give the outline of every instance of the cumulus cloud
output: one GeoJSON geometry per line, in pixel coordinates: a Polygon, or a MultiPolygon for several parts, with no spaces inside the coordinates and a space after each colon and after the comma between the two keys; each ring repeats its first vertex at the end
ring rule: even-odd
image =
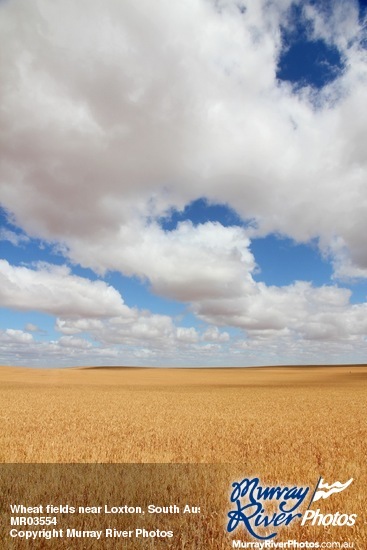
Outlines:
{"type": "Polygon", "coordinates": [[[69,366],[83,364],[95,364],[96,360],[107,361],[112,361],[116,358],[118,354],[117,350],[106,346],[102,346],[92,345],[88,340],[81,338],[74,338],[62,337],[58,340],[46,341],[40,341],[33,338],[31,334],[18,330],[8,329],[4,331],[0,330],[0,361],[4,364],[16,364],[25,366],[50,366],[50,361],[52,366],[69,366]]]}
{"type": "MultiPolygon", "coordinates": [[[[122,343],[127,348],[150,342],[139,350],[140,356],[180,347],[198,354],[219,345],[221,350],[230,345],[230,336],[216,327],[234,326],[247,332],[254,344],[266,339],[270,347],[276,335],[291,348],[300,339],[330,341],[357,338],[363,348],[361,328],[366,306],[351,306],[349,292],[332,285],[317,289],[305,281],[279,288],[255,282],[256,261],[250,249],[252,237],[277,233],[305,243],[313,238],[334,266],[334,278],[367,277],[366,243],[367,161],[364,145],[367,139],[365,27],[358,17],[358,3],[337,1],[329,14],[318,3],[266,0],[237,2],[233,0],[176,2],[157,0],[153,11],[150,2],[84,0],[59,3],[18,1],[1,3],[0,31],[2,39],[0,102],[0,181],[1,203],[11,218],[27,235],[3,230],[1,237],[17,245],[32,236],[55,244],[70,261],[92,269],[101,275],[113,270],[148,281],[154,293],[189,304],[190,311],[212,326],[202,329],[179,327],[168,317],[126,307],[119,292],[101,280],[93,282],[71,274],[70,268],[40,265],[33,268],[0,262],[0,304],[24,311],[34,309],[58,316],[56,327],[62,335],[55,347],[90,351],[89,340],[79,340],[84,333],[108,350],[122,343]],[[320,39],[338,49],[345,69],[321,90],[277,81],[277,66],[283,50],[282,28],[292,25],[290,10],[297,2],[312,40],[320,39]],[[231,206],[250,226],[246,228],[184,222],[171,231],[162,230],[159,219],[201,197],[231,206]]],[[[238,349],[251,349],[247,338],[238,349]]]]}
{"type": "Polygon", "coordinates": [[[13,231],[4,228],[0,228],[0,241],[6,241],[10,242],[13,246],[18,246],[22,243],[28,242],[30,240],[29,237],[23,234],[19,234],[13,231]]]}
{"type": "MultiPolygon", "coordinates": [[[[292,349],[291,340],[300,342],[320,340],[326,343],[335,342],[348,342],[359,341],[362,346],[366,345],[365,336],[367,329],[367,304],[350,304],[350,298],[351,292],[347,289],[331,286],[313,287],[310,283],[298,281],[293,284],[283,287],[267,286],[262,283],[254,283],[252,291],[235,300],[207,300],[193,305],[194,312],[204,321],[222,326],[233,326],[244,330],[252,343],[276,338],[281,339],[292,349]]],[[[203,335],[206,340],[215,340],[216,329],[209,328],[203,335]]],[[[246,340],[245,347],[251,344],[246,340]]],[[[218,334],[218,340],[223,340],[218,334]]]]}
{"type": "Polygon", "coordinates": [[[74,338],[70,336],[64,336],[60,338],[58,342],[59,346],[67,348],[73,348],[79,350],[89,349],[92,348],[92,344],[86,340],[82,338],[74,338]]]}
{"type": "Polygon", "coordinates": [[[0,331],[0,342],[3,343],[19,344],[23,345],[29,345],[33,340],[32,335],[23,331],[19,330],[9,329],[4,330],[6,331],[0,331]]]}
{"type": "MultiPolygon", "coordinates": [[[[76,260],[93,266],[95,261],[84,253],[91,246],[102,249],[106,241],[128,242],[142,256],[151,232],[157,231],[147,221],[200,196],[232,205],[245,219],[254,219],[261,234],[276,231],[302,241],[317,237],[327,247],[335,237],[343,238],[353,264],[364,270],[367,266],[367,256],[360,236],[366,232],[364,209],[367,165],[363,147],[367,129],[365,109],[366,55],[361,45],[365,31],[357,16],[357,3],[349,2],[347,15],[341,1],[327,18],[316,4],[304,6],[303,15],[312,22],[313,36],[336,44],[345,61],[345,71],[322,91],[296,90],[276,79],[277,63],[282,51],[281,26],[287,24],[287,14],[292,2],[244,2],[242,11],[231,1],[217,3],[201,0],[180,4],[159,0],[152,11],[147,0],[137,2],[65,1],[61,7],[43,0],[33,4],[22,0],[2,5],[1,31],[3,44],[1,101],[4,108],[1,115],[1,191],[3,204],[30,235],[62,242],[76,260]]],[[[120,262],[123,272],[142,272],[149,280],[151,273],[127,255],[120,262]]],[[[108,269],[117,252],[111,250],[99,254],[99,269],[108,269]]],[[[156,252],[165,260],[167,238],[156,242],[156,252]]]]}
{"type": "Polygon", "coordinates": [[[222,332],[219,331],[218,327],[214,326],[209,326],[205,331],[202,336],[202,339],[206,341],[218,342],[228,342],[230,339],[229,333],[224,331],[222,332]]]}
{"type": "Polygon", "coordinates": [[[72,341],[76,335],[86,334],[103,346],[120,346],[124,349],[135,348],[140,348],[142,344],[146,347],[157,352],[175,349],[198,341],[198,334],[194,327],[177,327],[169,316],[153,314],[133,308],[129,319],[118,317],[113,317],[105,319],[93,319],[83,320],[64,318],[58,318],[56,322],[56,329],[65,336],[61,337],[67,342],[72,341]]]}
{"type": "Polygon", "coordinates": [[[359,14],[358,3],[354,2],[346,3],[341,0],[334,0],[333,3],[324,3],[320,7],[305,3],[303,10],[304,15],[311,25],[310,29],[312,38],[321,39],[329,44],[337,46],[342,52],[348,52],[350,45],[358,39],[358,34],[356,37],[356,29],[359,29],[359,14]]]}
{"type": "MultiPolygon", "coordinates": [[[[63,335],[57,342],[58,347],[91,349],[92,343],[75,335],[83,334],[92,337],[94,341],[105,347],[111,345],[138,346],[142,341],[158,348],[173,347],[177,344],[192,343],[198,341],[198,335],[194,327],[177,327],[169,316],[155,314],[126,306],[120,294],[112,287],[101,281],[94,281],[73,275],[67,266],[57,266],[49,264],[39,264],[36,269],[11,266],[6,260],[0,260],[0,305],[24,311],[36,310],[58,316],[54,328],[63,335]]],[[[34,339],[30,333],[39,330],[35,325],[27,323],[26,332],[9,329],[2,338],[30,342],[34,339]]]]}
{"type": "Polygon", "coordinates": [[[198,299],[238,296],[244,283],[251,280],[251,273],[257,265],[249,248],[250,241],[245,230],[239,227],[224,227],[218,223],[206,223],[195,226],[190,222],[183,222],[174,231],[164,231],[155,223],[145,226],[136,224],[121,231],[113,240],[106,238],[97,242],[91,242],[86,249],[82,242],[74,243],[71,252],[72,258],[92,267],[97,271],[105,269],[118,270],[128,275],[136,274],[142,279],[148,279],[156,293],[167,297],[189,302],[198,299]]]}
{"type": "Polygon", "coordinates": [[[25,331],[28,332],[39,332],[40,330],[38,326],[32,323],[27,323],[25,326],[25,331]]]}
{"type": "Polygon", "coordinates": [[[57,266],[49,264],[40,264],[36,269],[20,266],[12,266],[5,260],[0,260],[0,304],[4,307],[11,307],[23,311],[36,310],[57,315],[68,315],[72,317],[83,317],[122,315],[128,313],[128,309],[124,304],[120,294],[112,287],[101,281],[92,281],[71,274],[68,266],[57,266]]]}
{"type": "Polygon", "coordinates": [[[178,341],[182,342],[193,343],[198,341],[198,334],[196,330],[192,327],[190,328],[182,327],[178,327],[176,331],[176,336],[178,341]]]}

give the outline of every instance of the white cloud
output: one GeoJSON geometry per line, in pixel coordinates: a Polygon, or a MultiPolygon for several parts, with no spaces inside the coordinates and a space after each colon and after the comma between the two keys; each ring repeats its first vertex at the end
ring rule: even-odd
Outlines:
{"type": "MultiPolygon", "coordinates": [[[[0,305],[25,311],[34,310],[42,311],[57,316],[55,328],[64,335],[57,342],[57,347],[91,349],[92,343],[75,335],[87,334],[104,347],[116,345],[129,346],[139,346],[142,341],[148,343],[154,348],[172,348],[176,345],[196,342],[199,336],[193,327],[176,327],[170,316],[153,314],[148,311],[140,311],[136,308],[130,308],[124,305],[121,295],[112,287],[101,281],[93,281],[72,275],[68,267],[45,264],[39,264],[37,269],[11,266],[6,260],[0,260],[0,305]]],[[[3,338],[20,337],[22,341],[32,341],[32,335],[27,332],[10,330],[3,338]]],[[[26,330],[31,331],[38,330],[35,325],[28,323],[26,330]]]]}
{"type": "MultiPolygon", "coordinates": [[[[105,242],[129,243],[142,256],[154,227],[143,222],[148,217],[162,214],[171,206],[179,207],[199,196],[231,204],[243,217],[255,219],[262,233],[277,231],[303,241],[317,236],[327,245],[337,236],[344,239],[354,265],[363,270],[367,267],[367,257],[361,237],[366,231],[365,211],[367,162],[363,146],[366,140],[367,117],[365,108],[366,54],[360,45],[364,31],[356,16],[357,4],[349,4],[346,18],[342,1],[335,4],[331,15],[325,18],[318,5],[304,7],[304,14],[313,22],[314,36],[336,43],[346,61],[346,71],[316,96],[311,90],[292,91],[291,87],[276,81],[276,66],[282,46],[280,24],[286,24],[290,2],[244,2],[247,11],[242,14],[234,1],[214,3],[197,0],[185,4],[160,0],[151,11],[149,2],[64,1],[61,8],[44,0],[32,4],[23,0],[2,5],[1,41],[8,54],[2,61],[3,84],[1,88],[2,115],[0,136],[3,156],[1,179],[3,203],[30,234],[64,243],[75,260],[104,269],[115,262],[116,248],[103,249],[105,242]],[[89,248],[99,251],[98,260],[87,256],[89,248]]],[[[133,254],[123,254],[119,264],[124,273],[135,272],[151,279],[150,266],[136,265],[133,254]]],[[[162,244],[163,258],[168,238],[162,244]]]]}
{"type": "Polygon", "coordinates": [[[103,363],[114,361],[118,355],[118,350],[105,346],[92,346],[87,340],[80,338],[76,339],[72,338],[68,340],[65,336],[56,341],[40,341],[34,340],[30,334],[17,330],[9,329],[5,331],[0,331],[0,361],[3,364],[44,367],[57,366],[93,365],[99,361],[103,363]]]}
{"type": "Polygon", "coordinates": [[[18,246],[22,243],[27,242],[30,240],[28,236],[21,234],[19,234],[13,231],[4,228],[0,228],[0,241],[7,241],[14,245],[14,246],[18,246]]]}
{"type": "Polygon", "coordinates": [[[230,339],[229,333],[224,331],[222,332],[219,331],[218,327],[214,326],[209,326],[203,334],[201,338],[206,341],[218,342],[216,341],[223,342],[228,342],[230,339]]]}
{"type": "Polygon", "coordinates": [[[39,332],[39,330],[40,330],[38,326],[32,323],[27,323],[25,326],[25,331],[28,332],[39,332]]]}
{"type": "Polygon", "coordinates": [[[356,40],[356,31],[359,27],[358,19],[359,15],[359,6],[357,1],[351,1],[347,3],[342,0],[333,0],[333,3],[316,6],[309,4],[303,5],[303,11],[304,15],[311,25],[312,29],[311,36],[315,39],[321,39],[330,45],[336,46],[342,51],[347,51],[351,43],[356,40]]]}
{"type": "Polygon", "coordinates": [[[11,329],[7,329],[4,331],[0,331],[0,341],[1,343],[21,345],[27,345],[33,342],[33,338],[31,334],[18,330],[11,329]]]}
{"type": "MultiPolygon", "coordinates": [[[[72,274],[66,266],[15,267],[0,261],[0,305],[25,311],[34,309],[58,316],[56,327],[63,336],[47,350],[56,354],[66,346],[90,353],[89,340],[81,340],[83,333],[98,343],[95,353],[115,354],[117,345],[139,354],[169,353],[176,348],[200,353],[200,340],[222,348],[233,344],[228,334],[216,327],[234,326],[248,333],[242,349],[250,350],[265,339],[270,353],[285,343],[297,353],[299,341],[308,340],[316,350],[317,338],[330,343],[357,340],[362,350],[365,305],[351,306],[348,292],[333,285],[317,289],[302,281],[279,289],[253,281],[256,260],[250,250],[252,236],[277,232],[303,242],[317,238],[321,252],[332,259],[336,278],[367,277],[366,231],[367,177],[367,113],[365,106],[367,71],[366,51],[361,45],[366,32],[357,16],[357,3],[335,2],[327,18],[318,4],[301,4],[313,38],[338,47],[346,68],[336,80],[318,92],[309,87],[299,90],[276,80],[276,68],[282,50],[281,25],[287,25],[291,0],[244,2],[244,14],[233,0],[176,2],[158,0],[153,11],[149,1],[66,0],[61,3],[16,1],[1,4],[0,32],[5,55],[0,62],[2,77],[0,92],[1,202],[19,226],[30,235],[56,244],[69,259],[102,274],[111,269],[149,281],[154,293],[188,303],[197,317],[214,326],[202,329],[177,327],[170,317],[128,308],[119,293],[103,281],[92,282],[72,274]],[[198,197],[227,204],[252,223],[252,228],[224,227],[214,222],[195,226],[186,221],[170,232],[160,229],[158,218],[198,197]],[[148,343],[138,351],[138,341],[148,343]]],[[[1,236],[16,245],[29,237],[3,230],[1,236]]]]}
{"type": "MultiPolygon", "coordinates": [[[[367,278],[367,267],[359,267],[359,261],[353,261],[350,250],[343,239],[339,237],[333,239],[325,254],[331,256],[333,265],[334,278],[342,281],[346,281],[356,279],[363,279],[367,278]]],[[[360,251],[362,251],[362,243],[361,243],[360,251]]],[[[359,239],[362,241],[362,234],[359,239]]]]}
{"type": "Polygon", "coordinates": [[[82,338],[74,338],[70,336],[62,336],[58,341],[58,345],[64,348],[71,348],[79,350],[91,349],[93,347],[91,343],[86,340],[82,338]]]}
{"type": "Polygon", "coordinates": [[[57,318],[56,320],[55,327],[57,331],[65,335],[72,335],[85,332],[98,331],[103,327],[103,322],[99,319],[89,319],[91,318],[83,319],[63,319],[57,318]]]}
{"type": "Polygon", "coordinates": [[[141,348],[142,343],[153,351],[173,350],[181,346],[198,342],[198,334],[194,327],[176,327],[172,320],[169,316],[153,314],[149,312],[132,309],[130,318],[114,317],[103,319],[78,320],[65,318],[57,319],[56,326],[57,330],[64,334],[67,342],[78,334],[87,334],[102,346],[116,346],[125,349],[141,348]]]}
{"type": "Polygon", "coordinates": [[[146,348],[142,348],[140,349],[136,349],[134,352],[134,356],[139,359],[144,360],[150,359],[150,358],[155,356],[155,352],[150,349],[146,348]]]}
{"type": "Polygon", "coordinates": [[[0,260],[0,305],[4,307],[11,307],[23,311],[36,310],[56,315],[68,315],[72,317],[84,317],[122,315],[128,313],[128,308],[124,305],[120,294],[112,287],[101,281],[92,281],[71,274],[70,269],[66,266],[58,266],[47,264],[42,264],[36,269],[12,266],[5,260],[0,260]]]}
{"type": "Polygon", "coordinates": [[[150,224],[148,227],[136,224],[119,232],[113,240],[106,238],[98,242],[91,242],[86,249],[81,242],[75,243],[70,253],[76,262],[77,258],[82,264],[91,266],[97,271],[105,269],[119,270],[128,275],[136,274],[143,279],[148,278],[155,292],[166,297],[187,301],[199,299],[234,296],[238,295],[244,283],[251,280],[251,273],[255,268],[255,262],[252,254],[248,249],[250,242],[244,229],[237,227],[224,227],[217,223],[208,223],[194,226],[189,222],[183,222],[173,231],[164,231],[156,224],[150,224]]]}
{"type": "Polygon", "coordinates": [[[255,331],[255,333],[271,331],[280,333],[288,328],[303,337],[307,337],[310,325],[317,324],[330,328],[335,332],[338,326],[342,326],[346,337],[351,329],[350,322],[354,315],[353,306],[349,305],[350,291],[333,286],[325,286],[317,288],[306,282],[297,282],[289,286],[277,287],[254,282],[252,292],[245,292],[240,299],[202,301],[193,307],[196,314],[209,323],[215,323],[219,325],[229,325],[236,326],[250,332],[255,331]]]}
{"type": "Polygon", "coordinates": [[[196,330],[192,327],[188,328],[184,327],[178,327],[176,331],[176,336],[178,341],[182,342],[191,343],[197,342],[199,338],[198,339],[198,334],[196,330]]]}
{"type": "Polygon", "coordinates": [[[224,298],[201,300],[192,303],[193,310],[197,317],[210,325],[200,332],[193,327],[177,327],[169,316],[131,309],[129,316],[116,316],[103,319],[81,319],[59,318],[56,323],[56,328],[70,339],[76,335],[86,334],[102,347],[116,346],[122,349],[133,350],[140,349],[142,344],[160,359],[164,354],[183,353],[182,357],[188,357],[196,351],[214,349],[208,345],[200,345],[201,341],[216,344],[224,352],[237,347],[239,336],[230,336],[228,332],[219,330],[219,326],[233,326],[241,330],[246,336],[242,349],[257,349],[264,345],[283,349],[285,356],[285,343],[291,352],[296,345],[297,350],[315,347],[311,342],[322,341],[325,345],[324,353],[328,347],[334,348],[337,342],[346,344],[353,343],[364,350],[367,327],[367,304],[350,304],[350,290],[329,285],[317,288],[306,282],[299,282],[283,287],[267,286],[263,283],[252,282],[252,286],[242,286],[243,295],[232,298],[224,298]]]}

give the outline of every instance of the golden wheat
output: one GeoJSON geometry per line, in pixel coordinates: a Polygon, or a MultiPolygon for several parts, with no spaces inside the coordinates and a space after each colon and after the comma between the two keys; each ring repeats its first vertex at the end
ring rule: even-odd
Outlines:
{"type": "MultiPolygon", "coordinates": [[[[0,463],[131,463],[147,467],[147,463],[193,463],[194,471],[188,477],[192,502],[200,502],[206,493],[211,510],[220,510],[206,520],[205,539],[196,540],[197,548],[228,548],[223,528],[223,515],[228,503],[229,480],[258,474],[267,484],[313,484],[320,476],[329,481],[356,479],[349,490],[322,504],[323,510],[335,513],[339,509],[358,514],[359,519],[354,528],[295,527],[284,536],[302,540],[353,540],[358,550],[366,548],[365,500],[366,472],[365,466],[367,433],[365,412],[367,381],[367,367],[298,367],[251,369],[75,369],[64,370],[0,369],[0,398],[1,406],[0,463]],[[215,471],[217,488],[213,492],[211,475],[215,471]],[[199,472],[200,463],[204,469],[199,472]]],[[[184,541],[184,529],[172,548],[194,548],[194,537],[203,537],[203,529],[195,531],[195,519],[191,524],[191,543],[184,541]]],[[[61,493],[73,490],[71,482],[66,480],[61,493]]],[[[140,491],[136,477],[129,495],[140,491]]],[[[161,480],[170,476],[167,469],[158,476],[161,480]]],[[[167,502],[166,495],[162,493],[160,502],[167,502]]],[[[241,531],[241,539],[246,540],[247,534],[241,531]]]]}

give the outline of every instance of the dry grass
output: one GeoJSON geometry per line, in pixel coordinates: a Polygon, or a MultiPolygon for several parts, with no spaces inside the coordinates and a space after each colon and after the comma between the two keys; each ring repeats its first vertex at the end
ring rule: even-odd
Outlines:
{"type": "MultiPolygon", "coordinates": [[[[320,504],[323,510],[357,513],[359,518],[355,528],[324,528],[292,529],[291,536],[303,540],[354,540],[358,549],[365,550],[367,546],[365,503],[367,440],[366,414],[367,366],[343,367],[299,367],[248,369],[91,369],[41,370],[0,367],[0,463],[166,463],[221,464],[222,479],[228,480],[257,474],[268,483],[313,485],[321,475],[329,482],[346,480],[352,477],[356,480],[348,490],[320,504]]],[[[215,506],[228,507],[227,494],[218,497],[215,506]]],[[[230,547],[212,533],[217,545],[209,548],[230,547]]],[[[206,472],[199,484],[202,490],[208,477],[206,472]]]]}

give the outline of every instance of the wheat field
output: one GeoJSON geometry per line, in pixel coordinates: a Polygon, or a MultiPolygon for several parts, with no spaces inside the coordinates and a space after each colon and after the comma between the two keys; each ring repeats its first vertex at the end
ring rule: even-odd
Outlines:
{"type": "MultiPolygon", "coordinates": [[[[367,366],[340,366],[336,367],[289,367],[238,369],[166,369],[124,368],[33,369],[0,367],[0,461],[3,465],[52,464],[64,465],[79,464],[125,465],[161,468],[168,464],[175,468],[194,468],[177,474],[189,483],[191,498],[199,502],[205,493],[215,499],[210,506],[213,515],[206,519],[205,540],[197,540],[192,546],[183,544],[183,534],[172,544],[164,540],[165,548],[229,548],[221,516],[228,503],[228,480],[257,475],[270,484],[313,484],[320,476],[331,482],[355,478],[349,490],[322,503],[323,510],[333,512],[340,510],[358,514],[358,520],[353,528],[295,527],[285,535],[304,540],[353,540],[356,549],[365,550],[367,546],[365,502],[367,441],[366,404],[367,388],[367,366]],[[223,489],[213,492],[212,488],[214,471],[217,488],[223,489]]],[[[161,479],[170,475],[167,466],[157,476],[161,479]]],[[[245,533],[241,533],[241,540],[248,540],[245,533]]]]}

